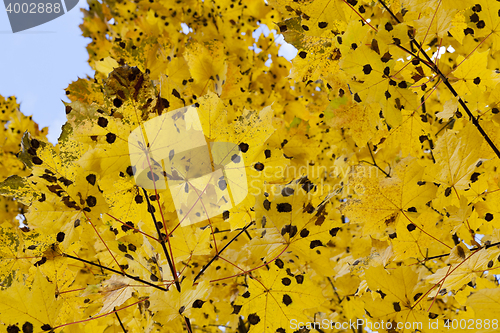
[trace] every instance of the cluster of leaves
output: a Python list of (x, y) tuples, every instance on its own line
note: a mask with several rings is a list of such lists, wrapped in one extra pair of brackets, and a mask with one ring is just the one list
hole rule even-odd
[[(358, 319), (374, 322), (418, 322), (428, 331), (428, 319), (438, 320), (441, 330), (448, 319), (498, 319), (500, 290), (494, 272), (500, 265), (500, 206), (498, 103), (500, 92), (496, 70), (499, 66), (500, 3), (484, 0), (394, 0), (389, 2), (356, 0), (272, 1), (193, 0), (185, 1), (90, 1), (81, 29), (92, 41), (87, 48), (96, 77), (76, 80), (67, 87), (66, 123), (56, 146), (49, 143), (31, 120), (21, 115), (13, 99), (0, 100), (5, 124), (1, 191), (5, 208), (2, 213), (0, 320), (6, 332), (301, 332), (291, 322), (346, 322)], [(198, 223), (184, 223), (173, 204), (176, 194), (160, 186), (147, 190), (138, 185), (131, 162), (131, 144), (144, 156), (152, 156), (162, 137), (152, 136), (145, 142), (129, 142), (131, 132), (179, 108), (198, 115), (207, 143), (228, 142), (238, 147), (242, 155), (232, 155), (233, 168), (246, 176), (249, 195), (234, 207)], [(273, 34), (253, 37), (261, 24), (276, 28), (299, 51), (292, 63), (279, 56)], [(155, 173), (160, 164), (148, 157), (149, 179), (159, 184), (167, 180)], [(216, 193), (236, 184), (219, 183)], [(187, 175), (180, 175), (187, 192), (190, 185)], [(320, 332), (341, 331), (337, 328), (314, 328)]]

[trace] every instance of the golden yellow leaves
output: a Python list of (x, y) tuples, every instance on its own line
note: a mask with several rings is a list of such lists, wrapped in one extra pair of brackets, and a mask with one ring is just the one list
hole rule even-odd
[(386, 178), (374, 168), (357, 167), (350, 175), (349, 185), (360, 193), (360, 199), (351, 199), (343, 205), (342, 211), (353, 223), (364, 223), (364, 232), (379, 237), (389, 228), (393, 228), (398, 223), (409, 223), (405, 212), (417, 212), (423, 209), (425, 203), (432, 199), (437, 190), (434, 184), (422, 181), (424, 170), (415, 159), (409, 157), (399, 162), (394, 170), (392, 177)]
[(240, 296), (237, 302), (234, 306), (235, 312), (245, 316), (250, 324), (250, 328), (249, 332), (288, 332), (293, 321), (306, 322), (311, 320), (306, 314), (306, 310), (320, 306), (322, 297), (322, 292), (310, 279), (306, 274), (299, 273), (293, 274), (289, 269), (285, 269), (282, 261), (278, 261), (270, 265), (269, 271), (265, 270), (259, 270), (259, 276), (251, 277), (247, 279), (248, 287)]
[(474, 310), (476, 318), (484, 319), (493, 320), (497, 319), (500, 314), (500, 306), (499, 301), (500, 293), (500, 289), (496, 288), (489, 289), (484, 289), (474, 292), (468, 299), (466, 305)]
[(460, 132), (448, 131), (436, 141), (436, 147), (433, 152), (434, 157), (436, 161), (436, 165), (428, 173), (432, 180), (448, 187), (453, 187), (458, 190), (465, 190), (469, 185), (470, 177), (481, 160), (480, 150), (477, 148), (481, 146), (482, 138), (474, 126), (469, 125)]
[(40, 272), (36, 267), (31, 270), (35, 276), (31, 284), (31, 291), (25, 287), (24, 282), (16, 282), (10, 289), (0, 292), (0, 310), (2, 314), (2, 320), (6, 325), (18, 327), (17, 332), (23, 329), (26, 331), (47, 331), (59, 324), (58, 315), (63, 303), (62, 298), (56, 298), (56, 288), (55, 284), (49, 282)]
[(157, 309), (155, 320), (163, 325), (167, 325), (176, 319), (184, 320), (184, 316), (188, 317), (191, 316), (192, 312), (202, 307), (205, 302), (206, 297), (209, 292), (209, 285), (206, 281), (199, 283), (196, 285), (191, 285), (189, 279), (182, 283), (182, 291), (179, 292), (173, 288), (166, 294), (160, 291), (156, 291), (152, 292), (149, 300), (153, 309)]

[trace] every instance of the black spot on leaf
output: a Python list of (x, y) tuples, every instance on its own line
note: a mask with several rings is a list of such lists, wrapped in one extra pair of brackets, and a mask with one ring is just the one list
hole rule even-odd
[(139, 204), (143, 203), (143, 197), (139, 194), (135, 196), (135, 201), (138, 205)]
[(286, 187), (282, 189), (281, 194), (283, 197), (287, 197), (290, 196), (294, 194), (294, 189), (289, 187)]
[(485, 215), (485, 220), (489, 222), (492, 220), (493, 220), (494, 216), (492, 215), (494, 214), (488, 213)]
[(122, 106), (123, 102), (121, 99), (117, 98), (116, 97), (113, 101), (113, 105), (118, 108)]
[(248, 322), (252, 325), (256, 325), (260, 322), (260, 318), (257, 314), (253, 313), (248, 316)]
[(241, 305), (233, 305), (233, 310), (232, 314), (239, 314), (240, 311), (242, 307)]
[(363, 70), (364, 74), (368, 75), (369, 74), (371, 73), (372, 69), (371, 65), (369, 64), (367, 64), (363, 66)]
[(33, 333), (33, 325), (29, 322), (25, 322), (22, 327), (22, 332), (25, 333)]
[(49, 324), (45, 324), (41, 326), (41, 329), (44, 331), (50, 331), (52, 328)]
[(292, 283), (291, 282), (290, 278), (286, 277), (285, 277), (283, 278), (282, 279), (282, 284), (286, 286), (288, 286)]
[(36, 267), (43, 265), (47, 260), (47, 258), (45, 257), (43, 257), (33, 265)]
[(225, 220), (229, 219), (230, 215), (230, 212), (226, 210), (226, 211), (223, 212), (222, 216), (224, 220)]
[(264, 208), (267, 210), (269, 210), (271, 206), (270, 200), (269, 202), (266, 198), (263, 203)]
[(466, 35), (470, 34), (472, 35), (474, 34), (474, 30), (471, 28), (467, 28), (465, 29), (464, 30), (464, 34)]
[(92, 207), (96, 206), (97, 202), (96, 198), (93, 196), (88, 196), (86, 200), (87, 205), (90, 207)]
[(259, 162), (255, 164), (254, 167), (257, 171), (261, 171), (264, 170), (264, 164)]
[(251, 297), (250, 296), (250, 295), (249, 291), (246, 291), (243, 295), (242, 293), (242, 297), (247, 298)]
[(278, 258), (278, 259), (275, 260), (275, 263), (278, 268), (282, 269), (284, 266), (284, 264), (282, 260)]
[(291, 304), (292, 302), (292, 300), (290, 296), (286, 294), (284, 295), (283, 296), (283, 300), (282, 298), (283, 303), (287, 306)]
[(323, 245), (321, 241), (319, 240), (315, 240), (311, 241), (310, 245), (310, 249), (315, 249), (313, 248), (321, 246)]
[(309, 231), (306, 229), (302, 229), (300, 233), (300, 236), (303, 238), (308, 236), (309, 235)]
[(114, 143), (116, 139), (116, 135), (113, 133), (110, 133), (106, 134), (106, 141), (110, 144)]
[(396, 312), (400, 312), (401, 311), (401, 307), (399, 303), (400, 302), (394, 302), (393, 305), (393, 307)]
[(96, 181), (96, 175), (94, 174), (89, 174), (86, 178), (87, 182), (92, 185), (95, 185)]
[(7, 333), (16, 333), (20, 332), (20, 330), (18, 326), (14, 325), (11, 325), (7, 327)]
[(126, 170), (126, 172), (129, 176), (133, 176), (135, 172), (135, 167), (129, 166), (128, 166)]
[(59, 232), (57, 235), (56, 240), (59, 242), (63, 242), (65, 237), (65, 233), (63, 232)]
[(416, 228), (417, 227), (413, 224), (411, 223), (407, 225), (407, 230), (410, 231), (410, 232), (415, 230)]
[(239, 144), (239, 147), (242, 152), (245, 153), (248, 151), (249, 147), (250, 146), (246, 143), (243, 143), (243, 142)]
[(39, 148), (40, 144), (40, 142), (36, 139), (31, 139), (31, 143), (30, 141), (32, 148), (37, 149)]
[(302, 51), (298, 53), (299, 57), (303, 59), (305, 59), (307, 55), (307, 52), (303, 51)]
[(380, 290), (375, 291), (380, 294), (380, 295), (383, 300), (386, 296), (386, 294)]
[(202, 307), (205, 302), (202, 300), (198, 300), (200, 299), (196, 300), (195, 303), (194, 301), (192, 307), (195, 308), (202, 308)]
[(478, 179), (478, 177), (480, 174), (476, 172), (475, 172), (471, 175), (470, 179), (472, 183), (476, 182)]
[(291, 204), (287, 203), (279, 203), (278, 205), (277, 203), (277, 208), (278, 212), (290, 212), (292, 211), (292, 207)]
[(39, 165), (43, 164), (43, 162), (39, 157), (35, 156), (32, 157), (32, 161), (35, 165)]
[(103, 117), (99, 117), (97, 122), (99, 126), (104, 128), (108, 125), (108, 121), (107, 119)]
[(328, 23), (326, 22), (319, 22), (318, 25), (318, 27), (322, 29), (327, 27), (328, 25)]
[(330, 229), (330, 231), (329, 232), (332, 237), (335, 237), (340, 229), (339, 227), (337, 227)]

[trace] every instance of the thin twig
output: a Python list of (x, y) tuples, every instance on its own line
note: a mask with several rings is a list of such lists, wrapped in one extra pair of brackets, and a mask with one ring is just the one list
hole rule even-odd
[(374, 157), (374, 156), (369, 145), (369, 143), (367, 143), (367, 146), (370, 153), (371, 157), (373, 161), (373, 165), (375, 166), (388, 177), (390, 178), (391, 176), (386, 172), (379, 166), (378, 165), (375, 160)]
[(116, 307), (114, 307), (115, 314), (123, 331), (125, 333), (127, 333), (127, 331), (124, 326), (119, 316), (117, 310), (116, 312)]
[(103, 269), (113, 272), (120, 275), (125, 276), (136, 281), (141, 282), (155, 288), (159, 289), (163, 291), (168, 291), (168, 288), (164, 288), (141, 279), (139, 277), (133, 276), (123, 272), (92, 262), (81, 258), (77, 257), (64, 253), (62, 253), (61, 256), (69, 258), (83, 262), (100, 268)]
[(229, 245), (243, 233), (246, 232), (249, 227), (255, 223), (252, 221), (246, 226), (234, 237), (211, 259), (200, 271), (194, 279), (193, 284), (206, 270), (221, 254)]
[(155, 227), (157, 231), (160, 242), (164, 251), (165, 256), (166, 256), (169, 267), (170, 267), (171, 273), (175, 282), (176, 287), (179, 292), (181, 291), (181, 287), (178, 278), (177, 274), (174, 268), (173, 263), (171, 259), (165, 244), (165, 241), (161, 234), (161, 232), (158, 226), (156, 218), (153, 211), (153, 206), (151, 205), (147, 191), (143, 188), (142, 189), (146, 198), (148, 210), (149, 211), (154, 223)]

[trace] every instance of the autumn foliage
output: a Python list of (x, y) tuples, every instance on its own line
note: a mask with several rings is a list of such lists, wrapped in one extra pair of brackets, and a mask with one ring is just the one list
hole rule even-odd
[[(147, 1), (90, 0), (81, 28), (84, 36), (92, 39), (87, 48), (94, 76), (72, 82), (65, 92), (71, 101), (60, 109), (68, 115), (57, 145), (51, 144), (31, 119), (22, 115), (14, 98), (0, 99), (2, 131), (0, 257), (0, 321), (3, 332), (17, 332), (358, 332), (367, 325), (381, 332), (499, 331), (500, 291), (495, 273), (500, 266), (500, 105), (500, 2), (491, 0), (395, 0), (233, 1), (229, 0)], [(193, 164), (185, 164), (185, 173), (172, 173), (153, 157), (165, 136), (149, 135), (146, 141), (129, 141), (133, 130), (146, 131), (147, 125), (181, 109), (187, 128), (202, 130), (208, 147), (224, 141), (237, 148), (226, 156), (213, 157), (211, 168), (219, 171), (223, 159), (246, 183), (227, 183), (228, 170), (212, 190), (216, 208), (227, 205), (226, 189), (234, 196), (236, 187), (249, 189), (241, 202), (217, 215), (188, 224), (174, 205), (178, 193), (164, 184), (176, 179), (190, 195), (200, 195), (188, 178)], [(139, 183), (131, 154), (143, 154), (149, 180), (158, 185), (147, 188)], [(278, 55), (277, 33), (299, 50), (292, 63)], [(261, 33), (265, 25), (274, 30), (267, 36)], [(184, 201), (188, 212), (196, 207)], [(358, 328), (346, 323), (363, 322)]]

